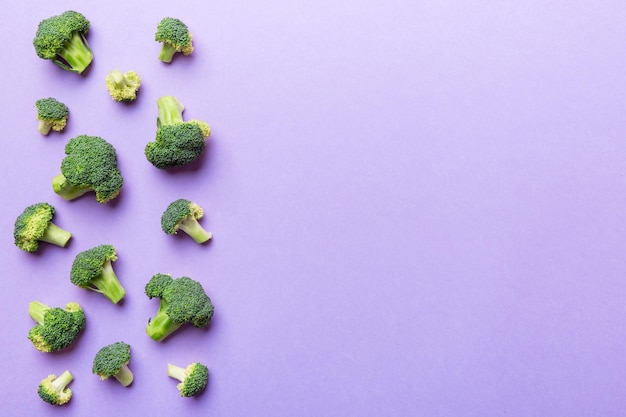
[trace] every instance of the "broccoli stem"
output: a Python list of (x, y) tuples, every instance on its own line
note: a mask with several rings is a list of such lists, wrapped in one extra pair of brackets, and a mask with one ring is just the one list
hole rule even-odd
[(82, 187), (71, 185), (63, 174), (60, 174), (52, 178), (52, 185), (54, 192), (64, 199), (69, 201), (74, 199), (86, 193), (92, 189), (87, 187)]
[(49, 243), (62, 247), (65, 247), (72, 235), (70, 232), (63, 229), (50, 222), (48, 226), (40, 240)]
[(73, 375), (68, 371), (70, 370), (66, 370), (60, 375), (51, 383), (51, 387), (56, 391), (58, 392), (62, 392), (69, 383), (73, 380)]
[(99, 276), (93, 279), (90, 283), (96, 288), (90, 288), (101, 293), (116, 305), (125, 295), (125, 290), (116, 275), (113, 269), (110, 261), (106, 261), (103, 265), (102, 272)]
[(178, 227), (194, 239), (198, 243), (204, 243), (212, 238), (212, 234), (204, 229), (196, 219), (192, 217), (189, 217), (179, 222)]
[(181, 325), (173, 322), (167, 314), (166, 312), (167, 306), (167, 302), (161, 299), (159, 309), (156, 315), (149, 322), (146, 329), (147, 334), (154, 340), (160, 342), (179, 328)]
[(38, 127), (38, 131), (43, 135), (48, 135), (51, 129), (51, 125), (52, 126), (50, 122), (43, 120), (39, 120)]
[(36, 321), (40, 325), (44, 323), (44, 316), (46, 311), (50, 309), (50, 306), (37, 301), (33, 301), (29, 303), (28, 313), (31, 318)]
[(58, 55), (63, 59), (63, 61), (57, 60), (55, 62), (64, 69), (68, 69), (73, 72), (82, 73), (92, 61), (93, 56), (90, 48), (86, 40), (82, 34), (75, 32), (70, 40), (65, 43), (63, 48)]
[(163, 62), (167, 63), (171, 63), (173, 57), (176, 52), (176, 48), (168, 42), (164, 42), (159, 55), (159, 59)]
[(182, 113), (184, 109), (184, 105), (173, 96), (161, 96), (157, 101), (158, 112), (159, 114), (157, 121), (157, 126), (159, 127), (183, 122)]
[(171, 364), (168, 363), (167, 368), (167, 374), (168, 376), (176, 379), (182, 382), (186, 379), (186, 374), (185, 376), (186, 369), (175, 365)]
[(124, 75), (121, 71), (117, 70), (112, 70), (109, 74), (114, 83), (117, 88), (122, 89), (128, 85), (126, 81), (126, 79)]
[(127, 386), (131, 384), (134, 378), (134, 376), (127, 364), (124, 364), (120, 369), (115, 375), (113, 375), (123, 386)]

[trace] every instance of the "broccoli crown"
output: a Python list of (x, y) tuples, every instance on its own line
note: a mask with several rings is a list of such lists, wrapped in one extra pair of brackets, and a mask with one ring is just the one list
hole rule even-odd
[(157, 131), (156, 140), (147, 144), (144, 151), (145, 155), (149, 162), (159, 169), (165, 169), (188, 164), (198, 159), (204, 150), (206, 143), (206, 137), (198, 122), (191, 121), (170, 125), (160, 127)]
[(206, 294), (200, 283), (188, 277), (182, 277), (174, 279), (170, 276), (166, 274), (155, 274), (145, 287), (145, 294), (150, 298), (156, 297), (161, 299), (166, 308), (159, 312), (165, 314), (174, 324), (181, 325), (187, 323), (191, 323), (197, 328), (205, 327), (209, 324), (214, 312), (214, 307), (210, 299)]
[(132, 101), (136, 99), (138, 90), (141, 84), (141, 80), (138, 74), (134, 71), (128, 71), (125, 73), (115, 69), (108, 73), (105, 79), (106, 83), (106, 87), (112, 98), (117, 101)]
[(29, 306), (29, 313), (39, 324), (35, 326), (29, 331), (28, 336), (36, 349), (43, 352), (51, 352), (61, 350), (73, 343), (77, 338), (82, 329), (85, 327), (86, 321), (84, 313), (81, 307), (76, 303), (67, 303), (64, 309), (57, 307), (52, 308), (42, 303), (36, 302), (31, 302)]
[(53, 374), (49, 375), (41, 381), (38, 387), (38, 394), (42, 400), (53, 405), (62, 405), (70, 401), (72, 394), (72, 390), (66, 387), (73, 379), (72, 374), (66, 370), (58, 378)]
[(193, 52), (192, 37), (187, 25), (177, 18), (167, 17), (159, 22), (155, 36), (155, 40), (163, 44), (160, 56), (160, 59), (165, 62), (170, 62), (174, 53), (177, 52), (181, 52), (185, 55), (189, 55)]
[(90, 63), (92, 59), (92, 54), (84, 36), (88, 31), (90, 27), (90, 22), (81, 14), (71, 10), (58, 15), (47, 18), (40, 22), (33, 42), (37, 55), (43, 59), (53, 60), (58, 65), (66, 70), (75, 72), (82, 73)]
[(28, 252), (33, 252), (37, 250), (39, 243), (52, 219), (56, 209), (48, 203), (42, 202), (27, 206), (22, 213), (16, 218), (14, 229), (14, 237), (15, 245)]
[(209, 372), (207, 367), (201, 363), (197, 362), (188, 365), (185, 369), (168, 363), (168, 376), (175, 378), (181, 381), (177, 386), (181, 396), (188, 397), (194, 396), (201, 392), (206, 386), (208, 382)]
[(69, 114), (69, 110), (67, 106), (63, 103), (54, 98), (50, 97), (37, 100), (35, 105), (37, 109), (38, 115), (38, 119), (42, 120), (51, 121), (55, 121), (66, 120)]
[(114, 246), (107, 244), (103, 244), (79, 253), (75, 257), (70, 274), (70, 279), (72, 283), (80, 287), (84, 288), (92, 286), (92, 281), (96, 278), (102, 275), (104, 266), (106, 262), (117, 261), (117, 255)]
[(162, 214), (161, 221), (162, 230), (168, 234), (175, 234), (179, 227), (180, 222), (190, 217), (197, 219), (195, 220), (202, 218), (204, 213), (202, 208), (198, 205), (186, 199), (178, 199), (170, 204)]
[(130, 345), (123, 342), (115, 342), (115, 343), (102, 347), (95, 356), (93, 361), (92, 372), (104, 379), (114, 376), (120, 372), (124, 366), (128, 364), (131, 358)]
[(69, 140), (65, 147), (66, 156), (61, 163), (61, 169), (63, 180), (55, 187), (55, 191), (63, 197), (67, 191), (71, 194), (70, 190), (77, 188), (86, 192), (91, 190), (95, 191), (97, 202), (105, 203), (116, 197), (119, 193), (123, 184), (123, 178), (117, 164), (117, 157), (115, 149), (112, 145), (100, 137), (94, 136), (81, 135)]

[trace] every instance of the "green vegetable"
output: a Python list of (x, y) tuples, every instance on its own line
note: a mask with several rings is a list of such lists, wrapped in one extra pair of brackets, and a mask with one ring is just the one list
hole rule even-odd
[(58, 15), (50, 17), (40, 22), (33, 43), (37, 54), (41, 59), (51, 60), (56, 64), (65, 70), (78, 73), (82, 73), (89, 65), (94, 57), (85, 37), (90, 27), (90, 22), (81, 14), (71, 10)]
[(147, 334), (155, 341), (163, 340), (185, 324), (190, 323), (198, 328), (207, 327), (214, 313), (214, 306), (200, 283), (188, 277), (173, 279), (169, 274), (155, 274), (145, 287), (145, 294), (151, 299), (155, 297), (161, 299), (157, 314), (148, 323), (146, 330)]
[(163, 62), (170, 63), (175, 53), (180, 52), (185, 55), (189, 55), (193, 52), (192, 37), (186, 24), (177, 18), (166, 17), (159, 22), (155, 36), (155, 40), (163, 44), (158, 58)]
[(54, 177), (52, 183), (53, 191), (66, 200), (72, 200), (90, 191), (95, 191), (96, 200), (101, 203), (105, 203), (117, 197), (123, 185), (123, 178), (117, 164), (117, 155), (114, 147), (109, 143), (100, 137), (94, 136), (81, 135), (69, 140), (65, 147), (65, 157), (61, 164), (61, 174)]
[(203, 209), (197, 204), (185, 199), (178, 199), (170, 204), (163, 213), (161, 219), (161, 226), (163, 231), (168, 234), (177, 234), (178, 230), (181, 230), (193, 238), (198, 243), (204, 243), (212, 238), (212, 234), (208, 232), (199, 224), (198, 220), (203, 217), (204, 213)]
[(181, 381), (177, 386), (181, 396), (186, 397), (191, 397), (196, 395), (202, 391), (206, 386), (208, 382), (209, 372), (207, 367), (199, 362), (196, 362), (189, 365), (185, 368), (170, 364), (167, 365), (167, 372), (168, 376)]
[(103, 244), (84, 251), (77, 254), (73, 262), (70, 273), (70, 280), (73, 284), (82, 288), (102, 293), (107, 298), (116, 305), (126, 294), (125, 290), (121, 284), (112, 267), (112, 262), (117, 261), (117, 256), (115, 248), (111, 245), (107, 244)]
[(66, 386), (73, 380), (73, 376), (67, 369), (58, 377), (52, 373), (42, 380), (38, 387), (38, 394), (42, 400), (53, 405), (63, 405), (70, 401), (73, 392)]
[(16, 219), (14, 227), (14, 242), (17, 247), (27, 252), (35, 252), (38, 248), (41, 241), (53, 244), (64, 248), (73, 234), (59, 227), (51, 221), (55, 213), (55, 208), (48, 203), (42, 202), (27, 206), (20, 215)]
[(112, 344), (105, 346), (98, 351), (93, 360), (92, 372), (101, 377), (102, 380), (112, 377), (118, 380), (123, 386), (127, 386), (132, 383), (134, 376), (128, 365), (131, 358), (130, 345), (123, 342), (117, 342)]
[(125, 73), (115, 69), (108, 73), (105, 79), (106, 83), (106, 87), (112, 98), (117, 101), (122, 101), (126, 102), (135, 100), (137, 97), (137, 92), (141, 84), (141, 80), (138, 74), (134, 71), (128, 71)]
[(38, 129), (41, 134), (46, 135), (52, 130), (59, 132), (65, 128), (69, 114), (69, 110), (67, 106), (54, 98), (50, 97), (51, 98), (44, 98), (36, 101), (35, 105), (37, 110), (37, 118), (39, 122)]
[(159, 169), (165, 169), (188, 164), (198, 159), (205, 149), (206, 141), (210, 134), (210, 126), (204, 122), (196, 120), (183, 121), (182, 115), (184, 108), (182, 103), (172, 96), (162, 96), (157, 101), (159, 115), (157, 121), (157, 132), (155, 141), (148, 143), (144, 150), (145, 155), (149, 162)]
[(57, 307), (51, 307), (38, 301), (34, 301), (29, 304), (28, 313), (38, 324), (31, 329), (28, 334), (28, 338), (36, 349), (42, 352), (52, 352), (61, 350), (72, 344), (77, 338), (79, 334), (85, 326), (86, 322), (84, 313), (80, 305), (74, 302), (67, 303), (64, 309)]

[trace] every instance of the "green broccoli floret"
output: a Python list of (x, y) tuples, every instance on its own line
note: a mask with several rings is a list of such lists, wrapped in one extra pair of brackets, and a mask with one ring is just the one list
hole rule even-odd
[(154, 297), (161, 298), (158, 312), (148, 323), (146, 330), (147, 334), (155, 341), (161, 341), (185, 324), (190, 323), (198, 328), (207, 327), (214, 313), (214, 306), (200, 283), (188, 277), (174, 279), (168, 274), (155, 274), (145, 287), (145, 293), (150, 299)]
[(42, 202), (27, 206), (20, 215), (16, 219), (14, 227), (14, 242), (17, 247), (27, 252), (34, 252), (38, 249), (40, 241), (50, 243), (64, 248), (73, 234), (55, 225), (52, 221), (55, 212), (55, 208), (48, 203)]
[(81, 307), (77, 303), (71, 302), (66, 304), (65, 309), (58, 307), (51, 307), (38, 301), (34, 301), (29, 304), (28, 313), (38, 324), (29, 331), (28, 336), (36, 349), (42, 352), (51, 352), (58, 351), (67, 347), (75, 341), (82, 330), (85, 327), (86, 321), (84, 313)]
[(105, 346), (98, 351), (94, 358), (93, 363), (92, 372), (101, 377), (102, 380), (113, 377), (119, 381), (123, 386), (127, 386), (131, 384), (134, 378), (133, 372), (129, 369), (128, 364), (131, 358), (130, 345), (123, 342), (118, 342)]
[(84, 251), (77, 254), (73, 262), (70, 273), (70, 280), (73, 284), (82, 288), (102, 293), (107, 298), (116, 305), (126, 294), (125, 290), (120, 282), (113, 269), (112, 263), (118, 259), (115, 248), (111, 245), (107, 244), (103, 244)]
[(59, 132), (65, 128), (69, 114), (69, 108), (63, 103), (58, 101), (54, 98), (50, 97), (51, 98), (44, 98), (36, 101), (35, 105), (37, 110), (37, 118), (39, 122), (38, 129), (41, 134), (46, 135), (52, 130)]
[(52, 373), (42, 380), (38, 387), (38, 394), (42, 400), (53, 405), (63, 405), (70, 401), (72, 394), (72, 390), (66, 386), (73, 380), (73, 376), (67, 369), (58, 377)]
[(81, 14), (71, 10), (58, 15), (50, 17), (40, 22), (33, 43), (37, 54), (40, 58), (50, 60), (65, 70), (78, 73), (82, 73), (89, 65), (94, 57), (85, 37), (90, 27), (90, 22)]
[(182, 115), (185, 106), (173, 96), (162, 96), (157, 101), (159, 115), (157, 121), (157, 129), (156, 140), (146, 145), (144, 152), (149, 162), (159, 169), (165, 169), (188, 164), (199, 158), (205, 148), (206, 140), (210, 134), (210, 126), (204, 122), (196, 120), (184, 121)]
[(138, 74), (134, 71), (128, 71), (125, 73), (115, 69), (108, 73), (105, 79), (106, 83), (106, 87), (112, 98), (114, 100), (121, 102), (126, 102), (135, 100), (137, 97), (137, 92), (141, 84), (141, 80)]
[(158, 22), (155, 40), (163, 44), (158, 58), (163, 62), (170, 63), (175, 53), (180, 52), (185, 55), (189, 55), (193, 52), (192, 37), (186, 24), (175, 18), (167, 17)]
[(199, 362), (195, 362), (184, 368), (171, 364), (167, 364), (167, 372), (168, 376), (181, 381), (177, 386), (181, 396), (186, 397), (192, 397), (200, 393), (206, 386), (208, 382), (209, 372), (207, 367)]
[(163, 213), (161, 219), (161, 226), (163, 231), (168, 234), (177, 234), (178, 230), (181, 230), (189, 235), (198, 243), (204, 243), (212, 238), (212, 234), (204, 229), (199, 223), (198, 220), (203, 217), (204, 213), (203, 209), (197, 204), (185, 199), (178, 199), (170, 204)]
[(105, 203), (117, 197), (123, 185), (123, 178), (117, 164), (117, 155), (114, 147), (102, 138), (94, 136), (81, 135), (69, 140), (65, 147), (65, 157), (61, 164), (61, 173), (53, 178), (52, 185), (55, 192), (66, 200), (72, 200), (90, 191), (95, 191), (96, 200), (101, 203)]

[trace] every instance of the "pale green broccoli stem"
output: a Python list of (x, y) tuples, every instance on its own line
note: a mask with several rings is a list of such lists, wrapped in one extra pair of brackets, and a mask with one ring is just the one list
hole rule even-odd
[(157, 104), (159, 115), (157, 121), (157, 128), (165, 125), (170, 125), (183, 122), (182, 113), (184, 109), (184, 105), (173, 96), (164, 96), (157, 99)]
[(186, 233), (194, 239), (198, 243), (204, 243), (212, 238), (212, 234), (204, 229), (194, 217), (189, 217), (178, 223), (178, 228)]
[(44, 317), (45, 313), (50, 307), (42, 302), (34, 301), (29, 303), (28, 313), (30, 317), (40, 325), (44, 323)]
[(99, 276), (93, 279), (90, 283), (96, 288), (92, 288), (93, 290), (101, 293), (116, 305), (125, 295), (125, 290), (119, 281), (114, 271), (110, 261), (106, 261), (103, 265), (102, 272)]
[(40, 240), (49, 243), (54, 244), (61, 247), (65, 247), (72, 235), (70, 232), (63, 229), (50, 222), (48, 226)]
[(131, 384), (134, 378), (134, 376), (132, 372), (127, 365), (125, 363), (115, 375), (112, 375), (125, 387)]
[(160, 299), (159, 309), (155, 317), (150, 320), (146, 328), (147, 333), (154, 341), (161, 341), (178, 329), (181, 325), (173, 322), (166, 313), (168, 303), (162, 299)]
[(91, 188), (85, 187), (80, 187), (72, 185), (68, 182), (66, 177), (62, 174), (53, 177), (52, 185), (54, 192), (66, 200), (72, 200), (86, 193), (91, 190)]
[(38, 130), (41, 134), (46, 135), (48, 135), (51, 129), (52, 125), (49, 121), (41, 120), (39, 120), (38, 126)]
[(72, 38), (65, 43), (62, 53), (60, 55), (70, 67), (78, 73), (82, 73), (92, 61), (93, 56), (85, 38), (82, 34), (77, 32), (73, 34)]
[(172, 61), (173, 57), (176, 52), (176, 48), (171, 44), (168, 42), (163, 42), (163, 44), (159, 55), (159, 59), (164, 62), (166, 63), (170, 63)]
[(56, 391), (58, 392), (62, 392), (66, 387), (73, 379), (73, 375), (68, 371), (70, 370), (66, 370), (56, 379), (51, 383), (51, 387)]
[(117, 70), (112, 70), (109, 74), (109, 75), (113, 81), (113, 82), (117, 88), (122, 89), (128, 86), (128, 84), (124, 75), (121, 71)]
[(168, 376), (176, 379), (182, 382), (186, 379), (187, 375), (186, 374), (186, 369), (175, 365), (171, 364), (168, 363), (167, 368), (167, 374)]

